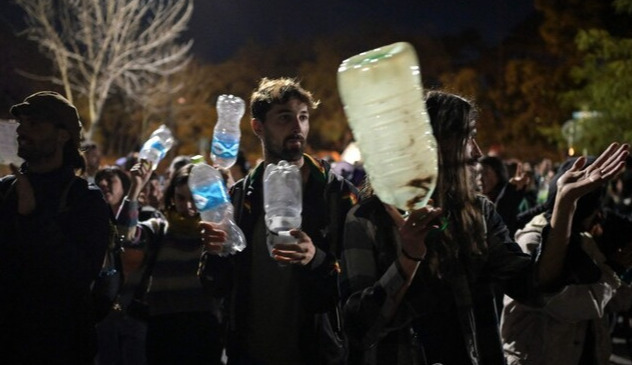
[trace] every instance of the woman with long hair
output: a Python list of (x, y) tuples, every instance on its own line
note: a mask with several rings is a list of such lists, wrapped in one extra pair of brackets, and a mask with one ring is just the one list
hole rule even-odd
[(438, 158), (439, 174), (431, 205), (412, 212), (406, 219), (395, 207), (382, 203), (376, 195), (365, 199), (348, 213), (346, 222), (341, 287), (347, 330), (351, 343), (350, 364), (504, 364), (499, 331), (495, 296), (499, 285), (503, 292), (520, 301), (538, 304), (538, 291), (558, 289), (566, 275), (562, 270), (568, 246), (568, 235), (576, 201), (583, 195), (595, 189), (619, 170), (627, 153), (627, 146), (611, 145), (595, 163), (584, 169), (582, 157), (559, 181), (559, 191), (550, 225), (544, 235), (545, 247), (536, 260), (523, 253), (510, 236), (506, 227), (490, 201), (477, 193), (470, 176), (481, 152), (476, 141), (477, 110), (471, 102), (457, 95), (433, 90), (426, 95), (426, 105), (439, 149)]

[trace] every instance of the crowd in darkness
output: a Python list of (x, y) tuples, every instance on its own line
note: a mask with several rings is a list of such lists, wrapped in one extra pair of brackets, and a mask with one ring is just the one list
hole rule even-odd
[[(455, 94), (436, 90), (425, 93), (424, 99), (438, 146), (439, 164), (436, 188), (428, 205), (407, 213), (379, 199), (361, 163), (317, 158), (305, 153), (311, 111), (319, 106), (318, 98), (292, 78), (262, 79), (250, 97), (250, 127), (261, 142), (262, 158), (252, 167), (241, 150), (233, 167), (221, 170), (236, 222), (248, 243), (242, 252), (227, 254), (224, 245), (229, 236), (224, 224), (201, 220), (188, 181), (197, 158), (187, 155), (170, 156), (164, 172), (132, 152), (105, 166), (97, 143), (82, 141), (82, 125), (75, 106), (58, 93), (46, 91), (33, 94), (9, 110), (17, 121), (18, 155), (25, 161), (0, 179), (0, 362), (11, 364), (465, 364), (608, 364), (612, 351), (613, 318), (628, 312), (632, 303), (632, 164), (626, 143), (614, 142), (597, 156), (577, 156), (555, 163), (547, 158), (533, 163), (486, 152), (476, 141), (478, 110), (474, 102)], [(300, 168), (303, 201), (302, 222), (283, 239), (266, 228), (263, 181), (265, 167), (283, 160)], [(97, 319), (92, 294), (95, 280), (103, 274), (104, 258), (114, 249), (124, 280), (106, 316)]]

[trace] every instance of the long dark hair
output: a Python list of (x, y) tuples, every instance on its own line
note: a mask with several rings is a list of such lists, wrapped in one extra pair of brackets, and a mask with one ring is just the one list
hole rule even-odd
[(426, 96), (426, 104), (435, 137), (439, 147), (438, 159), (439, 169), (437, 186), (433, 197), (435, 205), (441, 207), (449, 220), (448, 229), (444, 231), (442, 244), (448, 255), (456, 258), (462, 250), (466, 253), (481, 252), (486, 248), (484, 218), (476, 197), (475, 187), (472, 186), (465, 157), (466, 146), (472, 133), (473, 125), (477, 117), (477, 111), (473, 103), (457, 95), (439, 91), (429, 91)]
[(81, 150), (77, 148), (71, 140), (70, 140), (65, 143), (63, 150), (63, 158), (64, 164), (72, 167), (79, 176), (84, 173), (86, 169), (86, 163)]

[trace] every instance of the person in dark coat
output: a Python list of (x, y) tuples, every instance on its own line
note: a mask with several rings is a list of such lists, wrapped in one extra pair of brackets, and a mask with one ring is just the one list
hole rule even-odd
[(0, 293), (0, 362), (8, 364), (91, 364), (96, 353), (95, 319), (90, 294), (91, 284), (99, 274), (111, 233), (109, 208), (98, 188), (77, 176), (85, 167), (85, 162), (80, 152), (81, 124), (76, 108), (66, 99), (56, 92), (43, 91), (29, 96), (21, 103), (13, 106), (10, 111), (18, 120), (18, 155), (25, 160), (21, 167), (11, 166), (13, 174), (2, 178), (0, 184)]

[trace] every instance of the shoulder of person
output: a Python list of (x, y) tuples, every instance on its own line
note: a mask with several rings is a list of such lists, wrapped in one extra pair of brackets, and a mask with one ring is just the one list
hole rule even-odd
[(368, 219), (375, 214), (387, 214), (383, 204), (377, 196), (372, 196), (365, 199), (358, 204), (352, 207), (349, 214), (360, 218), (364, 218)]
[(13, 184), (16, 180), (16, 179), (15, 175), (7, 175), (0, 178), (0, 200), (4, 200), (9, 194), (13, 185)]
[(77, 176), (70, 182), (70, 186), (68, 192), (69, 197), (73, 198), (78, 197), (86, 197), (90, 199), (104, 199), (104, 196), (101, 190), (96, 184), (88, 182), (85, 178)]
[(484, 195), (480, 194), (477, 194), (476, 197), (477, 206), (481, 209), (481, 212), (485, 220), (489, 221), (493, 217), (495, 210), (496, 212), (495, 204), (488, 198)]
[(327, 175), (327, 183), (330, 189), (337, 187), (337, 189), (343, 193), (343, 195), (348, 195), (352, 201), (352, 205), (359, 201), (359, 193), (357, 187), (350, 181), (345, 178), (341, 175), (331, 169), (331, 165), (327, 161), (319, 160), (322, 164), (322, 166)]
[(5, 175), (7, 176), (0, 177), (0, 191), (4, 192), (4, 191), (8, 190), (8, 189), (11, 185), (16, 179), (16, 176), (14, 175)]

